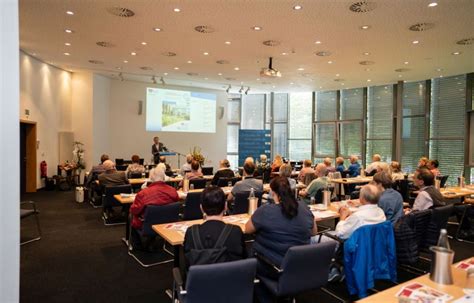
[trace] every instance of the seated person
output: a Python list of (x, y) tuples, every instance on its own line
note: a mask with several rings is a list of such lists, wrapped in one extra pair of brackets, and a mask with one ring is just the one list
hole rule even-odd
[(298, 177), (298, 181), (303, 182), (304, 182), (306, 174), (314, 174), (314, 169), (312, 168), (312, 164), (311, 160), (307, 160), (309, 159), (303, 161), (303, 167), (300, 171)]
[[(191, 163), (191, 171), (186, 173), (184, 177), (185, 178), (189, 180), (201, 178), (203, 177), (202, 171), (201, 173), (200, 168), (199, 162), (198, 162), (194, 160)], [(179, 186), (183, 186), (183, 181), (181, 181), (179, 185)]]
[(231, 178), (235, 177), (234, 173), (230, 168), (230, 164), (228, 160), (226, 159), (219, 161), (219, 168), (214, 175), (214, 176), (211, 182), (212, 185), (217, 185), (220, 178)]
[(435, 178), (428, 168), (421, 168), (417, 169), (413, 178), (414, 184), (419, 188), (419, 192), (414, 202), (412, 210), (423, 210), (446, 205), (443, 197), (439, 189), (435, 188), (434, 183)]
[(283, 163), (283, 159), (281, 155), (277, 154), (275, 157), (273, 162), (271, 166), (271, 172), (279, 172), (280, 167)]
[(424, 156), (420, 158), (418, 164), (418, 168), (428, 168), (429, 159), (426, 157)]
[(186, 173), (191, 171), (191, 164), (193, 160), (194, 160), (192, 155), (191, 154), (187, 154), (189, 155), (186, 155), (186, 163), (182, 165), (181, 169), (180, 174), (184, 177)]
[(309, 173), (305, 175), (304, 181), (303, 182), (306, 187), (309, 186), (314, 179), (316, 179), (316, 176), (314, 172), (310, 174)]
[[(301, 190), (299, 193), (300, 196), (303, 197), (303, 201), (307, 203), (305, 204), (310, 204), (311, 200), (311, 197), (315, 197), (317, 192), (321, 189), (328, 187), (329, 182), (327, 176), (326, 178), (327, 172), (326, 164), (320, 163), (316, 166), (315, 173), (315, 174), (317, 178), (312, 181), (306, 188)], [(320, 203), (323, 201), (316, 201), (316, 203)]]
[(372, 175), (376, 172), (379, 165), (381, 161), (381, 156), (378, 154), (374, 154), (372, 158), (372, 163), (366, 168), (365, 173), (368, 175)]
[(391, 172), (392, 178), (393, 181), (406, 179), (405, 178), (405, 175), (401, 171), (401, 167), (400, 163), (396, 161), (392, 161), (390, 165)]
[(438, 168), (439, 166), (439, 161), (437, 160), (430, 160), (427, 165), (428, 168), (435, 177), (441, 176), (441, 174)]
[(253, 177), (255, 169), (255, 164), (248, 162), (244, 164), (243, 171), (243, 180), (236, 183), (233, 187), (231, 192), (228, 196), (228, 201), (232, 201), (237, 193), (244, 192), (250, 192), (253, 187), (255, 193), (259, 192), (263, 192), (263, 184), (262, 180), (256, 179)]
[(384, 172), (380, 172), (375, 174), (373, 178), (373, 182), (377, 187), (381, 193), (378, 205), (384, 212), (387, 220), (391, 221), (394, 224), (399, 218), (403, 216), (403, 199), (400, 193), (392, 188), (392, 179), (388, 173)]
[[(155, 167), (150, 173), (150, 179), (152, 183), (142, 190), (137, 194), (133, 203), (130, 208), (130, 213), (134, 216), (131, 223), (132, 229), (142, 229), (143, 215), (147, 205), (164, 205), (179, 201), (179, 197), (177, 191), (173, 187), (168, 185), (164, 182), (165, 178), (165, 174), (163, 170)], [(137, 246), (140, 246), (139, 242)]]
[(350, 158), (350, 163), (351, 163), (348, 168), (349, 173), (349, 177), (355, 177), (359, 176), (360, 172), (360, 165), (358, 162), (358, 156), (354, 155), (351, 155)]
[(337, 157), (336, 160), (336, 171), (341, 173), (341, 177), (342, 175), (345, 170), (344, 162), (344, 158), (342, 157)]
[(105, 171), (105, 169), (103, 163), (107, 160), (109, 160), (109, 156), (105, 154), (104, 153), (101, 157), (100, 161), (102, 161), (97, 165), (93, 166), (90, 172), (89, 173), (88, 178), (86, 182), (86, 186), (89, 186), (94, 179), (95, 178), (97, 178), (97, 176)]
[[(273, 179), (270, 184), (273, 199), (275, 203), (264, 205), (258, 208), (252, 216), (247, 222), (245, 228), (245, 233), (255, 233), (256, 237), (253, 246), (253, 250), (267, 259), (279, 267), (288, 249), (293, 246), (300, 245), (309, 244), (311, 236), (317, 234), (317, 226), (314, 221), (314, 217), (310, 210), (304, 203), (296, 201), (291, 191), (287, 178), (279, 176)], [(260, 261), (256, 270), (263, 275), (267, 275), (271, 278), (277, 276), (272, 270), (267, 268)]]
[(283, 164), (280, 168), (280, 176), (285, 177), (287, 178), (290, 185), (290, 187), (292, 191), (296, 189), (296, 180), (292, 178), (291, 177), (292, 172), (292, 168), (290, 164)]
[(195, 239), (193, 238), (192, 229), (197, 228), (201, 243), (204, 249), (212, 249), (215, 245), (218, 239), (225, 230), (226, 226), (230, 227), (229, 233), (224, 243), (225, 251), (218, 259), (214, 260), (216, 263), (232, 261), (238, 260), (246, 258), (247, 254), (243, 234), (241, 228), (235, 225), (223, 223), (223, 215), (227, 208), (225, 194), (221, 188), (213, 186), (206, 187), (202, 194), (202, 198), (201, 209), (204, 214), (205, 222), (199, 225), (194, 225), (186, 230), (183, 247), (186, 261), (186, 268), (195, 264), (192, 255), (192, 251), (197, 249)]
[(260, 163), (257, 164), (255, 172), (255, 176), (263, 176), (265, 172), (269, 169), (271, 170), (269, 163), (267, 161), (267, 157), (265, 154), (261, 154), (260, 157)]
[(115, 168), (115, 164), (114, 162), (110, 160), (106, 160), (103, 164), (105, 171), (97, 177), (101, 186), (109, 186), (120, 185), (129, 184), (128, 179), (124, 171), (117, 171)]
[(335, 229), (335, 235), (342, 239), (348, 239), (356, 229), (362, 226), (370, 224), (377, 224), (386, 221), (386, 218), (384, 212), (377, 204), (381, 195), (379, 190), (375, 185), (369, 184), (362, 187), (360, 193), (360, 205), (355, 213), (351, 213), (348, 207), (343, 206), (339, 210), (340, 217)]
[(128, 165), (126, 170), (125, 172), (128, 178), (132, 177), (131, 176), (131, 174), (141, 174), (145, 172), (145, 167), (139, 163), (140, 161), (140, 157), (137, 155), (133, 155), (131, 158), (132, 164)]
[(158, 167), (164, 171), (167, 177), (168, 176), (173, 175), (173, 173), (169, 164), (166, 163), (166, 157), (164, 156), (160, 156), (159, 159), (159, 164), (156, 166)]
[(327, 174), (328, 173), (332, 173), (336, 171), (336, 168), (332, 166), (332, 159), (330, 157), (326, 157), (323, 161), (323, 162), (326, 167)]

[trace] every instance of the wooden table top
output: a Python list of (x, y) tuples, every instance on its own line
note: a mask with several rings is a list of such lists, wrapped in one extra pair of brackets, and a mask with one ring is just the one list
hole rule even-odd
[[(135, 195), (128, 196), (128, 193), (125, 197), (120, 194), (116, 194), (118, 195), (114, 195), (114, 198), (122, 204), (130, 204), (134, 203)], [(187, 196), (187, 193), (182, 191), (183, 190), (178, 190), (177, 192), (180, 199), (181, 200), (185, 200)], [(233, 187), (222, 187), (222, 191), (223, 190), (225, 194), (229, 194), (231, 192), (232, 188)], [(195, 189), (194, 190), (190, 190), (187, 192), (201, 192), (205, 189)]]
[(472, 195), (474, 195), (474, 187), (471, 186), (467, 187), (467, 186), (463, 188), (459, 187), (448, 187), (445, 189), (440, 189), (440, 191), (445, 199), (452, 199), (464, 197)]
[[(202, 219), (197, 220), (185, 221), (180, 221), (172, 223), (161, 224), (152, 226), (153, 230), (157, 233), (171, 245), (182, 245), (184, 241), (185, 232), (188, 227), (197, 224), (201, 224), (205, 221)], [(245, 225), (250, 217), (248, 214), (240, 214), (238, 215), (224, 216), (224, 222), (229, 224), (233, 224), (239, 226), (244, 233)]]
[[(429, 279), (429, 274), (426, 274), (393, 287), (385, 290), (373, 295), (363, 299), (357, 302), (367, 303), (372, 302), (376, 303), (383, 302), (395, 302), (393, 303), (399, 302), (398, 298), (396, 295), (403, 287), (416, 282), (430, 287), (453, 296), (454, 300), (459, 298), (465, 295), (463, 291), (463, 287), (465, 286), (467, 274), (466, 270), (456, 268), (457, 263), (452, 266), (453, 285), (446, 285), (438, 284), (434, 282)], [(465, 261), (469, 261), (471, 258), (464, 260)]]
[(359, 184), (371, 182), (373, 179), (373, 177), (355, 177), (351, 178), (344, 178), (330, 179), (329, 181), (333, 183), (346, 184)]

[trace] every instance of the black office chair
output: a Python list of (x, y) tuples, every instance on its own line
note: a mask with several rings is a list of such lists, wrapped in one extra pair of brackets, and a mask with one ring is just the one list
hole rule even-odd
[(193, 179), (189, 180), (189, 184), (190, 186), (193, 185), (194, 187), (194, 189), (202, 189), (206, 187), (207, 180), (203, 178), (195, 178), (197, 179)]
[(132, 193), (132, 188), (130, 184), (125, 185), (111, 186), (105, 186), (103, 189), (102, 203), (103, 209), (102, 218), (104, 222), (104, 225), (108, 226), (125, 224), (127, 219), (122, 216), (111, 216), (110, 210), (115, 207), (124, 206), (114, 198), (114, 195), (124, 193)]
[(200, 207), (202, 200), (202, 193), (200, 192), (188, 192), (186, 198), (184, 205), (183, 216), (183, 220), (189, 220), (202, 219), (203, 217), (202, 211), (201, 211)]
[(101, 188), (99, 184), (97, 183), (98, 177), (100, 173), (98, 173), (94, 172), (93, 174), (92, 172), (91, 180), (86, 186), (88, 189), (88, 193), (89, 197), (88, 198), (90, 205), (94, 208), (101, 208), (102, 206), (102, 193), (100, 189)]
[(122, 158), (116, 158), (115, 160), (115, 164), (118, 165), (124, 165), (124, 159)]
[(227, 187), (231, 181), (233, 187), (235, 184), (236, 183), (242, 179), (243, 178), (237, 177), (227, 178), (223, 177), (221, 178), (219, 178), (217, 184), (218, 187)]
[(139, 159), (139, 164), (142, 165), (144, 165), (144, 159), (142, 158)]
[[(157, 234), (152, 228), (153, 225), (175, 222), (179, 221), (179, 211), (181, 206), (180, 202), (163, 205), (147, 205), (144, 212), (143, 219), (143, 225), (141, 230), (134, 229), (139, 237), (143, 247), (148, 248), (156, 239)], [(142, 267), (149, 267), (161, 264), (172, 262), (174, 259), (161, 260), (157, 262), (147, 263), (144, 260), (144, 251), (137, 253), (133, 246), (132, 232), (132, 228), (130, 228), (129, 245), (128, 254), (134, 258)], [(166, 241), (163, 245), (163, 250), (172, 256), (174, 254), (170, 252), (165, 248)]]
[(131, 179), (138, 179), (142, 178), (142, 173), (136, 172), (130, 172), (128, 178)]
[[(40, 240), (42, 235), (38, 216), (39, 212), (36, 207), (36, 203), (33, 201), (22, 201), (24, 202), (20, 202), (20, 220), (22, 220), (28, 217), (33, 216), (35, 217), (37, 227), (38, 235), (38, 236), (34, 238), (20, 243), (20, 245), (22, 245), (36, 241)], [(31, 205), (32, 209), (29, 209), (21, 208), (22, 205)]]
[(282, 297), (292, 299), (298, 294), (309, 290), (320, 289), (339, 300), (344, 301), (322, 287), (327, 284), (330, 265), (335, 253), (337, 242), (321, 242), (316, 245), (312, 244), (291, 247), (287, 252), (281, 264), (281, 267), (278, 267), (262, 255), (256, 254), (257, 259), (262, 262), (262, 266), (269, 266), (274, 269), (279, 276), (278, 280), (274, 280), (270, 278), (257, 273), (257, 276), (263, 286), (274, 296), (280, 298)]
[(447, 181), (449, 177), (449, 175), (444, 175), (446, 176), (437, 176), (436, 178), (440, 180), (440, 187), (443, 188), (444, 188)]
[(422, 247), (423, 251), (428, 252), (430, 246), (436, 246), (439, 238), (440, 230), (442, 229), (446, 229), (448, 222), (449, 218), (453, 212), (453, 205), (449, 205), (445, 206), (439, 207), (432, 209), (431, 218), (426, 228), (426, 232), (423, 238)]
[(202, 170), (203, 175), (213, 175), (213, 167), (201, 167), (201, 172)]
[(184, 284), (179, 268), (173, 268), (174, 284), (180, 302), (189, 303), (200, 303), (204, 302), (223, 303), (252, 303), (253, 299), (254, 283), (257, 263), (256, 259), (251, 258), (243, 260), (213, 264), (203, 265), (195, 265), (190, 267), (187, 276), (185, 289)]
[(126, 171), (126, 170), (128, 166), (129, 165), (116, 165), (116, 170), (119, 171)]
[(409, 185), (410, 181), (406, 179), (402, 179), (400, 180), (396, 180), (393, 184), (393, 188), (401, 194), (403, 198), (403, 201), (410, 201), (409, 189)]
[[(238, 192), (240, 193), (236, 193), (232, 207), (231, 212), (234, 215), (239, 214), (248, 213), (249, 207), (249, 203), (248, 199), (250, 194), (250, 192)], [(258, 207), (260, 207), (262, 202), (262, 197), (263, 193), (261, 192), (255, 192), (255, 197), (259, 198), (258, 199)]]

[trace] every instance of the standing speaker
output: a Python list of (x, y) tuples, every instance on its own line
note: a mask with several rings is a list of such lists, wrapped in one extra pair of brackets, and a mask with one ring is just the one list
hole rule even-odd
[(138, 102), (138, 115), (142, 115), (143, 109), (143, 102), (144, 101), (140, 100)]

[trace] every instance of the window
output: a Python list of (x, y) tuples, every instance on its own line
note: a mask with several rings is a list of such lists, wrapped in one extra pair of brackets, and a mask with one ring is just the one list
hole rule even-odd
[(419, 158), (423, 156), (427, 156), (425, 149), (425, 99), (426, 83), (423, 81), (417, 82), (406, 83), (403, 85), (402, 108), (402, 113), (403, 117), (402, 124), (401, 147), (401, 160), (402, 170), (406, 172), (412, 172), (416, 169)]
[(242, 104), (242, 118), (241, 129), (257, 129), (261, 130), (264, 129), (264, 124), (265, 102), (265, 94), (256, 94), (254, 95), (243, 95)]
[(360, 87), (355, 89), (351, 89), (341, 90), (340, 103), (340, 120), (342, 121), (339, 125), (339, 148), (338, 155), (342, 155), (346, 160), (352, 155), (357, 155), (360, 159), (362, 155), (362, 146), (363, 140), (362, 131), (364, 100), (364, 90)]
[(367, 114), (367, 135), (366, 158), (367, 160), (371, 159), (373, 154), (380, 154), (383, 161), (390, 162), (392, 157), (393, 115), (393, 85), (387, 85), (383, 86), (368, 87)]
[(466, 75), (432, 79), (431, 90), (431, 109), (429, 155), (431, 159), (437, 159), (440, 164), (439, 169), (443, 175), (449, 175), (448, 184), (455, 184), (457, 181), (457, 177), (464, 173), (464, 144), (465, 126), (466, 104)]
[(288, 94), (280, 93), (274, 93), (272, 103), (273, 111), (272, 115), (273, 119), (272, 140), (272, 153), (273, 157), (278, 154), (284, 157), (288, 157)]
[(289, 99), (289, 140), (288, 144), (289, 150), (289, 159), (297, 161), (308, 159), (311, 159), (311, 138), (312, 132), (311, 128), (312, 124), (311, 122), (312, 116), (312, 95), (311, 91), (306, 93), (291, 93)]
[(231, 164), (231, 168), (236, 169), (238, 166), (238, 153), (239, 133), (241, 117), (241, 95), (235, 94), (228, 97), (227, 110), (227, 158)]

